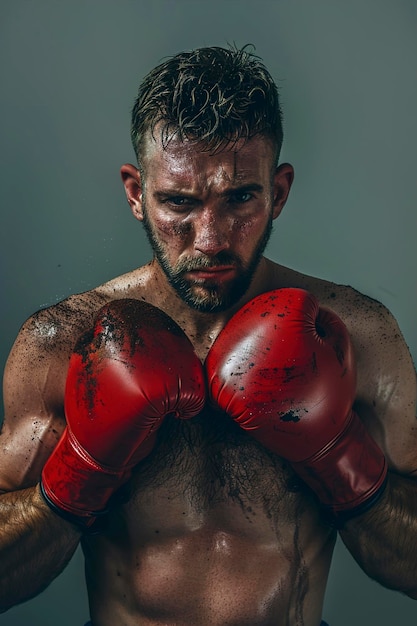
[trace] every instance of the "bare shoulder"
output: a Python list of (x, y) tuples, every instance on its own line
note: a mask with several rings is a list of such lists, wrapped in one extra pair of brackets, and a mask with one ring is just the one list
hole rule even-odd
[(334, 308), (345, 323), (350, 333), (355, 350), (358, 375), (356, 409), (385, 453), (391, 468), (404, 473), (417, 473), (417, 420), (416, 416), (417, 392), (416, 373), (410, 352), (396, 320), (387, 307), (349, 287), (339, 289), (340, 300)]
[(32, 374), (47, 364), (48, 368), (53, 363), (66, 362), (75, 343), (81, 334), (91, 327), (99, 309), (112, 300), (133, 297), (141, 297), (139, 271), (133, 271), (85, 292), (73, 295), (53, 305), (44, 308), (36, 312), (28, 318), (22, 326), (13, 347), (6, 366), (6, 373), (17, 365), (20, 370), (30, 369)]
[(377, 351), (386, 349), (392, 343), (396, 344), (401, 343), (403, 339), (396, 320), (389, 310), (380, 302), (362, 293), (350, 286), (339, 284), (319, 278), (303, 274), (287, 268), (278, 267), (275, 271), (277, 276), (276, 281), (279, 286), (303, 288), (315, 295), (321, 305), (334, 311), (343, 321), (348, 329), (357, 351), (357, 357), (365, 356), (371, 345)]
[(64, 405), (64, 391), (69, 359), (75, 344), (80, 335), (91, 327), (98, 310), (109, 301), (122, 296), (122, 292), (99, 288), (72, 296), (56, 304), (38, 311), (29, 317), (22, 326), (15, 341), (7, 361), (4, 373), (4, 417), (0, 437), (0, 491), (7, 491), (33, 485), (38, 481), (43, 465), (56, 444), (65, 426)]
[[(106, 298), (96, 291), (92, 290), (81, 294), (74, 295), (55, 304), (37, 311), (26, 320), (21, 328), (14, 344), (6, 366), (6, 372), (18, 362), (20, 367), (28, 365), (33, 372), (37, 368), (42, 368), (42, 363), (51, 361), (65, 360), (65, 353), (70, 350), (81, 333), (90, 326), (98, 309), (105, 304)], [(35, 362), (32, 358), (37, 357)]]
[(322, 306), (332, 309), (344, 322), (348, 330), (355, 349), (355, 354), (360, 376), (359, 384), (369, 385), (371, 377), (383, 372), (386, 379), (400, 372), (407, 378), (411, 375), (415, 380), (415, 372), (410, 353), (396, 319), (387, 307), (382, 303), (358, 291), (350, 286), (333, 284), (321, 281), (316, 284), (314, 292)]

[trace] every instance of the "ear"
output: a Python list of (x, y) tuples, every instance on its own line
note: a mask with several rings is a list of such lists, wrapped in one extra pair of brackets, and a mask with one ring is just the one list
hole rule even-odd
[(142, 201), (142, 184), (140, 172), (136, 167), (130, 164), (125, 164), (121, 167), (120, 171), (128, 202), (135, 218), (141, 221), (143, 220)]
[(294, 168), (289, 163), (285, 163), (278, 166), (274, 175), (273, 184), (274, 195), (273, 202), (273, 219), (275, 219), (279, 216), (283, 209), (288, 197), (294, 177)]

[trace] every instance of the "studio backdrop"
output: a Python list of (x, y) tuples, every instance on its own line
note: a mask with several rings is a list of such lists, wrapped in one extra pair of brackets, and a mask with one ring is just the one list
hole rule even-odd
[[(415, 360), (417, 353), (417, 184), (417, 3), (413, 0), (171, 0), (0, 0), (1, 215), (0, 242), (1, 277), (1, 360), (3, 366), (21, 324), (33, 311), (101, 283), (148, 261), (151, 255), (141, 225), (131, 216), (119, 175), (120, 164), (135, 161), (129, 138), (130, 111), (140, 79), (165, 57), (187, 49), (209, 45), (253, 44), (280, 87), (285, 123), (285, 141), (281, 160), (293, 163), (296, 180), (284, 212), (276, 222), (267, 255), (302, 272), (349, 285), (384, 303), (396, 317)], [(326, 596), (324, 617), (332, 626), (417, 625), (417, 603), (369, 580), (338, 541)], [(88, 617), (81, 551), (77, 553), (65, 572), (38, 597), (0, 616), (0, 626), (81, 626)]]

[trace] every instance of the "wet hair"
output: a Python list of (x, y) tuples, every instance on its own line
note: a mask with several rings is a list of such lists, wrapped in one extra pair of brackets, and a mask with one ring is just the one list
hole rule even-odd
[(277, 161), (283, 140), (282, 118), (277, 87), (268, 71), (258, 57), (248, 50), (246, 45), (243, 49), (214, 47), (199, 48), (189, 52), (182, 52), (169, 58), (149, 72), (140, 85), (132, 113), (131, 138), (138, 162), (141, 167), (145, 140), (149, 130), (155, 138), (155, 126), (160, 123), (162, 145), (166, 146), (174, 136), (182, 141), (191, 140), (201, 142), (205, 150), (214, 153), (227, 147), (242, 139), (247, 140), (256, 135), (261, 135), (271, 139)]

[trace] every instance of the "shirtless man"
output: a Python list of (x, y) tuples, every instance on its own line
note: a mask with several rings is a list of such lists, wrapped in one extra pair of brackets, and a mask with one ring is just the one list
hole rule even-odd
[[(320, 626), (325, 588), (337, 531), (364, 571), (382, 584), (417, 598), (417, 471), (416, 380), (410, 355), (392, 315), (380, 304), (346, 287), (303, 275), (263, 257), (273, 221), (282, 213), (294, 175), (290, 164), (277, 164), (283, 134), (276, 88), (260, 61), (246, 52), (209, 48), (175, 56), (151, 72), (142, 84), (133, 112), (132, 136), (139, 166), (125, 165), (120, 169), (132, 214), (144, 224), (155, 254), (147, 265), (33, 315), (22, 328), (9, 357), (5, 373), (5, 419), (1, 436), (0, 477), (1, 559), (0, 604), (2, 611), (39, 593), (63, 570), (81, 540), (85, 561), (92, 626), (182, 625), (205, 626)], [(307, 352), (310, 364), (292, 376)]]

